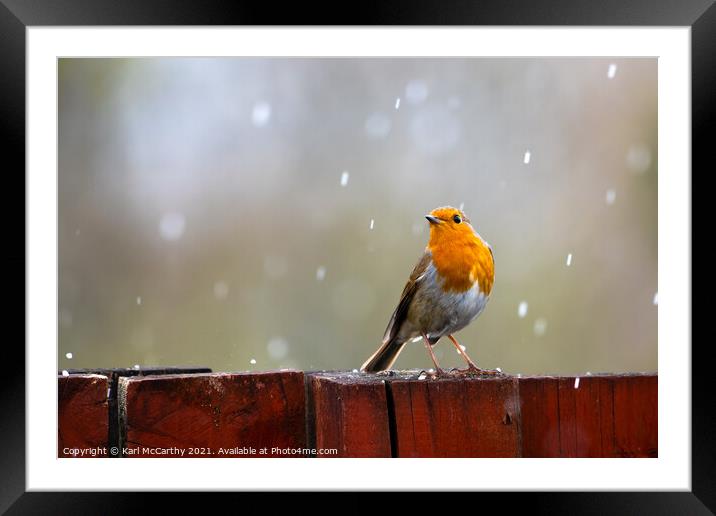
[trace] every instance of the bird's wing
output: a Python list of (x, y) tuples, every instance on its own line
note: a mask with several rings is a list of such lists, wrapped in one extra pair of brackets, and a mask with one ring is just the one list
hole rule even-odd
[(419, 286), (423, 279), (431, 261), (431, 253), (426, 249), (421, 258), (415, 266), (404, 288), (398, 305), (392, 315), (384, 334), (383, 343), (395, 338), (407, 316), (410, 305)]

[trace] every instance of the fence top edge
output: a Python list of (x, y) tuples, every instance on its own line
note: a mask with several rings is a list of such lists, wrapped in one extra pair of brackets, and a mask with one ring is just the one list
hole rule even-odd
[(208, 373), (213, 372), (211, 368), (203, 366), (142, 366), (138, 367), (116, 368), (70, 368), (58, 371), (58, 375), (63, 371), (67, 371), (70, 375), (85, 374), (99, 374), (107, 376), (116, 375), (122, 376), (133, 375), (166, 374), (187, 372), (188, 374), (201, 373)]
[(364, 373), (352, 371), (309, 371), (305, 373), (306, 377), (322, 381), (337, 383), (344, 385), (359, 385), (389, 383), (418, 382), (441, 383), (472, 382), (509, 382), (532, 381), (569, 381), (573, 382), (578, 378), (585, 380), (590, 378), (611, 379), (609, 380), (635, 378), (657, 378), (659, 374), (655, 372), (597, 373), (573, 374), (569, 375), (516, 375), (507, 373), (499, 375), (462, 376), (458, 375), (433, 378), (425, 374), (425, 370), (414, 369), (414, 370), (398, 370), (381, 373)]
[(84, 379), (92, 379), (109, 380), (109, 378), (105, 375), (98, 374), (94, 373), (84, 373), (80, 374), (67, 374), (69, 375), (58, 374), (58, 380), (71, 379), (69, 378)]
[(298, 375), (303, 376), (304, 372), (296, 369), (275, 369), (277, 370), (255, 371), (237, 371), (215, 372), (187, 373), (178, 373), (155, 375), (148, 374), (146, 375), (124, 376), (119, 378), (119, 383), (123, 384), (137, 382), (158, 382), (182, 379), (196, 379), (215, 380), (237, 378), (250, 378), (254, 377), (258, 379), (278, 376), (294, 376)]
[[(261, 377), (284, 374), (289, 376), (300, 374), (306, 377), (346, 384), (370, 384), (409, 381), (451, 382), (458, 381), (515, 381), (564, 380), (573, 381), (579, 378), (583, 380), (591, 378), (611, 379), (628, 378), (658, 378), (658, 372), (622, 372), (616, 373), (604, 372), (562, 375), (551, 374), (539, 375), (504, 374), (499, 376), (489, 375), (472, 376), (450, 375), (443, 377), (433, 378), (424, 370), (417, 369), (405, 370), (392, 370), (380, 373), (365, 373), (353, 371), (338, 370), (303, 371), (296, 369), (278, 369), (259, 371), (206, 371), (201, 368), (190, 368), (196, 371), (181, 371), (179, 367), (175, 373), (169, 367), (140, 370), (126, 370), (126, 375), (124, 370), (112, 369), (102, 370), (98, 369), (82, 370), (66, 370), (67, 374), (58, 373), (58, 379), (67, 378), (102, 378), (109, 379), (112, 373), (118, 374), (123, 381), (159, 381), (180, 378), (198, 378)], [(160, 374), (152, 374), (152, 371), (163, 372)]]

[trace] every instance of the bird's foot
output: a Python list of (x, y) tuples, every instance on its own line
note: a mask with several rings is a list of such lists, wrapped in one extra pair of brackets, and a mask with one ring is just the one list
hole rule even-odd
[(421, 370), (418, 375), (418, 379), (421, 380), (428, 378), (432, 380), (437, 379), (442, 377), (442, 378), (450, 376), (450, 373), (441, 368), (436, 369), (438, 370), (429, 369), (431, 370)]

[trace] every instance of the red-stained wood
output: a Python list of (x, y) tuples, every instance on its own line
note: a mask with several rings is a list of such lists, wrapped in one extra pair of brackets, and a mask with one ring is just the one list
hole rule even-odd
[(58, 457), (108, 457), (109, 420), (108, 415), (108, 380), (106, 376), (91, 374), (58, 376)]
[[(111, 380), (104, 375), (74, 374), (59, 377), (59, 456), (77, 456), (68, 450), (113, 447), (112, 435), (122, 434), (117, 443), (127, 456), (184, 456), (214, 457), (309, 456), (312, 449), (336, 451), (330, 454), (317, 453), (325, 457), (658, 457), (658, 376), (645, 374), (591, 375), (576, 377), (481, 377), (459, 376), (419, 379), (419, 371), (368, 374), (339, 372), (305, 373), (294, 371), (255, 373), (178, 374), (154, 376), (169, 372), (169, 368), (155, 368), (146, 375), (118, 379), (120, 421), (112, 418)], [(301, 453), (287, 453), (279, 450), (297, 450)], [(159, 455), (154, 448), (168, 453)]]
[[(317, 457), (391, 457), (391, 442), (385, 380), (375, 375), (368, 376), (348, 373), (308, 373), (308, 381), (309, 399), (312, 403), (313, 408), (309, 424), (309, 433), (312, 437), (311, 446), (318, 450)], [(336, 450), (335, 454), (322, 454), (319, 450)]]
[(658, 457), (658, 404), (657, 400), (658, 380), (656, 376), (631, 376), (614, 383), (614, 445), (612, 450), (613, 456), (622, 457)]
[[(156, 375), (179, 374), (210, 373), (211, 369), (207, 367), (197, 366), (140, 366), (142, 367), (124, 368), (70, 369), (65, 371), (71, 376), (78, 374), (99, 374), (107, 377), (109, 382), (108, 389), (109, 423), (109, 448), (119, 448), (119, 435), (118, 408), (117, 395), (119, 378), (126, 377)], [(110, 453), (110, 457), (118, 457)]]
[(558, 387), (557, 380), (553, 378), (522, 378), (518, 381), (521, 418), (521, 431), (522, 453), (523, 457), (547, 457), (560, 456), (560, 436), (558, 423), (559, 405)]
[(511, 377), (475, 377), (436, 379), (394, 379), (388, 382), (389, 400), (393, 408), (395, 429), (393, 439), (394, 454), (398, 457), (520, 457), (519, 428), (519, 407), (517, 381)]
[(591, 375), (578, 377), (525, 377), (519, 379), (520, 400), (522, 420), (522, 452), (524, 457), (657, 457), (657, 377), (653, 375), (633, 375)]
[[(121, 378), (119, 383), (120, 437), (124, 456), (225, 457), (296, 457), (305, 455), (305, 406), (303, 373), (295, 370), (257, 373), (219, 373)], [(301, 450), (301, 453), (286, 453), (282, 450)], [(156, 451), (169, 452), (160, 456)]]

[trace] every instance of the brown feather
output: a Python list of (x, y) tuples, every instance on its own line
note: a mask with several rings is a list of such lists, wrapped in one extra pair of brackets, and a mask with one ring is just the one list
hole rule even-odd
[(428, 267), (431, 260), (431, 254), (427, 249), (414, 268), (402, 292), (399, 303), (392, 315), (385, 332), (382, 344), (376, 352), (362, 365), (361, 370), (365, 372), (375, 372), (390, 368), (406, 343), (398, 341), (398, 336), (402, 325), (407, 317), (411, 303), (420, 284), (421, 277)]
[(408, 313), (409, 308), (419, 284), (419, 279), (427, 269), (431, 260), (431, 255), (430, 251), (426, 250), (414, 268), (407, 283), (406, 284), (401, 295), (400, 300), (390, 319), (383, 338), (384, 343), (396, 337)]

